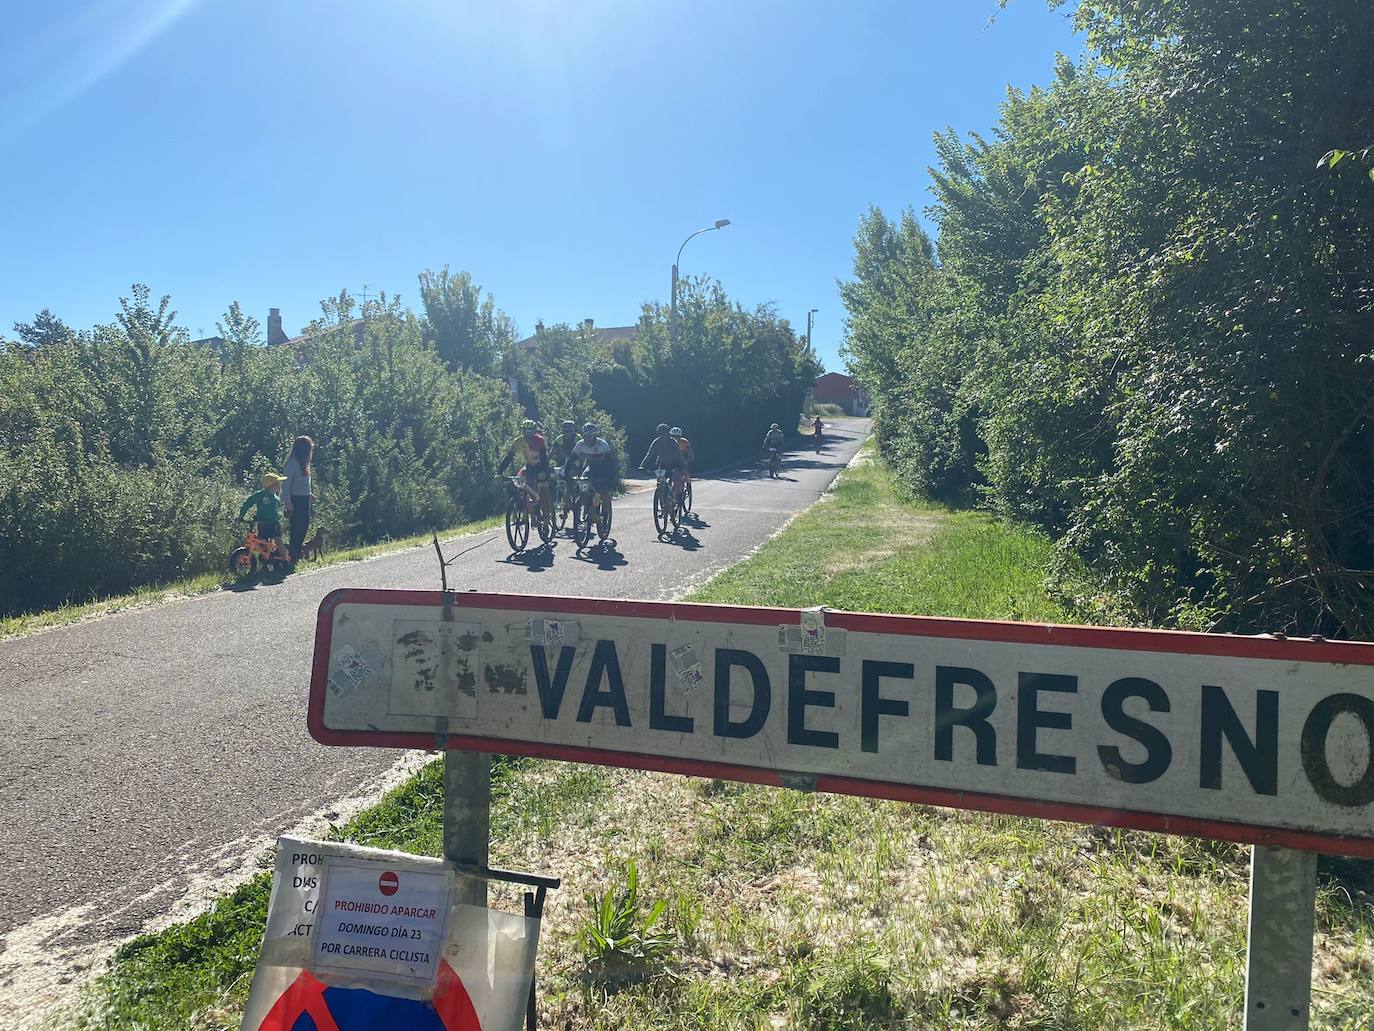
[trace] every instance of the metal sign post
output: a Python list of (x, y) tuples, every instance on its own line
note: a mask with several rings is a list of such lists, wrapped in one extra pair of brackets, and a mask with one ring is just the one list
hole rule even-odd
[(1315, 903), (1316, 853), (1260, 845), (1252, 846), (1244, 1031), (1305, 1031), (1309, 1025)]
[[(490, 790), (491, 756), (487, 753), (445, 749), (444, 756), (443, 848), (445, 858), (460, 868), (487, 868), (490, 825)], [(459, 882), (463, 902), (479, 906), (487, 906), (487, 887), (485, 878), (465, 877)]]

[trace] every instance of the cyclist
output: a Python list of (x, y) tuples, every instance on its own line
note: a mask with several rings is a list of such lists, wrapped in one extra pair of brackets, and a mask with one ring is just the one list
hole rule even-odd
[(641, 470), (645, 470), (650, 459), (654, 458), (656, 473), (660, 470), (671, 473), (672, 478), (673, 503), (677, 503), (681, 497), (683, 477), (686, 465), (686, 460), (682, 450), (670, 434), (670, 427), (665, 423), (659, 423), (656, 429), (657, 433), (639, 466)]
[(785, 442), (785, 438), (778, 423), (774, 422), (771, 426), (764, 439), (763, 445), (765, 452), (777, 452), (779, 455)]
[(617, 485), (618, 479), (614, 450), (607, 440), (598, 436), (599, 428), (594, 422), (588, 422), (581, 427), (581, 439), (573, 446), (567, 465), (586, 468), (590, 485), (599, 497), (603, 510), (609, 506), (611, 493)]
[(821, 448), (823, 423), (819, 416), (816, 416), (813, 423), (813, 438), (815, 447), (818, 452)]
[(683, 476), (685, 485), (684, 490), (690, 488), (691, 480), (691, 468), (695, 459), (694, 450), (689, 439), (685, 437), (681, 428), (675, 426), (670, 429), (670, 436), (676, 441), (684, 459), (684, 471)]
[(562, 483), (562, 508), (565, 515), (572, 505), (572, 471), (570, 467), (573, 451), (579, 439), (574, 421), (566, 418), (562, 423), (560, 436), (555, 438), (551, 446), (553, 461), (558, 467)]
[(497, 472), (503, 475), (516, 457), (520, 458), (521, 472), (534, 483), (540, 508), (551, 517), (552, 513), (547, 486), (550, 473), (549, 451), (544, 438), (534, 420), (526, 418), (521, 423), (521, 434), (510, 446)]
[(674, 427), (669, 431), (671, 437), (676, 441), (684, 459), (689, 480), (690, 478), (690, 470), (695, 458), (693, 448), (689, 439), (685, 437), (680, 427)]
[(254, 509), (254, 518), (257, 523), (257, 534), (259, 538), (274, 542), (274, 557), (283, 560), (290, 560), (290, 554), (283, 545), (280, 514), (282, 508), (281, 489), (287, 478), (275, 472), (267, 472), (260, 479), (262, 489), (248, 497), (240, 508), (239, 519), (247, 522), (246, 516), (250, 508)]

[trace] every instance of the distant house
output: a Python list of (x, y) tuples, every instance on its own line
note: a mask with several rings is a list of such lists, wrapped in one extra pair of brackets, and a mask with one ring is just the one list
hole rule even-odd
[[(284, 346), (299, 347), (307, 343), (315, 334), (301, 334), (289, 338), (283, 328), (280, 308), (270, 308), (267, 323), (267, 346)], [(222, 336), (212, 336), (192, 341), (194, 345), (202, 346), (222, 355), (227, 347), (227, 342)], [(363, 344), (365, 336), (365, 320), (360, 318), (352, 320), (348, 323), (352, 330), (355, 342), (359, 347)]]
[[(268, 345), (279, 344), (294, 347), (298, 347), (306, 343), (319, 333), (302, 334), (288, 338), (282, 330), (280, 311), (276, 308), (271, 308), (268, 321)], [(355, 344), (360, 347), (364, 343), (366, 319), (359, 318), (351, 320), (346, 324), (352, 329)]]
[(840, 373), (832, 372), (824, 375), (817, 379), (813, 388), (813, 398), (816, 403), (826, 403), (838, 405), (851, 415), (863, 416), (868, 414), (870, 402), (867, 392), (849, 376)]
[[(618, 343), (633, 341), (637, 335), (637, 326), (609, 327), (595, 327), (592, 319), (583, 319), (582, 328), (592, 333), (596, 344), (601, 347), (609, 348)], [(536, 333), (515, 343), (516, 350), (528, 352), (534, 350), (538, 345), (539, 339), (545, 328), (543, 321), (536, 323)]]

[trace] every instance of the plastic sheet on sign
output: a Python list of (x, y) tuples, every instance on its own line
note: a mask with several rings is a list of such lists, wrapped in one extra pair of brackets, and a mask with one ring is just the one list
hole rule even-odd
[[(283, 837), (279, 841), (266, 931), (241, 1031), (298, 1031), (302, 1028), (344, 1031), (515, 1031), (523, 1026), (538, 940), (538, 920), (453, 902), (453, 870), (441, 860), (338, 843)], [(367, 942), (362, 959), (323, 968), (314, 960), (325, 944), (345, 943), (331, 955)], [(415, 898), (442, 899), (447, 912), (429, 916), (427, 900), (416, 904)], [(330, 924), (318, 910), (327, 897), (337, 909)], [(425, 955), (431, 933), (441, 938), (437, 957)], [(377, 871), (376, 896), (359, 894), (372, 886), (369, 867)], [(421, 896), (405, 894), (413, 882), (424, 882)], [(329, 892), (330, 870), (348, 871), (337, 875), (336, 891)], [(346, 876), (349, 902), (340, 906)]]

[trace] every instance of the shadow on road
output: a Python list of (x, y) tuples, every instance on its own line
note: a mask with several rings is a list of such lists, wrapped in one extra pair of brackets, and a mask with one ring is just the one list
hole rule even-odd
[(574, 556), (576, 560), (589, 563), (604, 571), (614, 571), (628, 564), (627, 559), (618, 549), (618, 543), (613, 539), (608, 539), (602, 543), (592, 546), (585, 550), (579, 550)]
[(676, 546), (687, 552), (695, 552), (702, 548), (702, 542), (697, 538), (686, 527), (668, 536), (659, 536), (655, 543)]
[(536, 548), (527, 550), (521, 553), (512, 553), (500, 562), (507, 564), (523, 566), (527, 572), (542, 572), (548, 569), (553, 565), (555, 556), (554, 548), (556, 542), (549, 542)]

